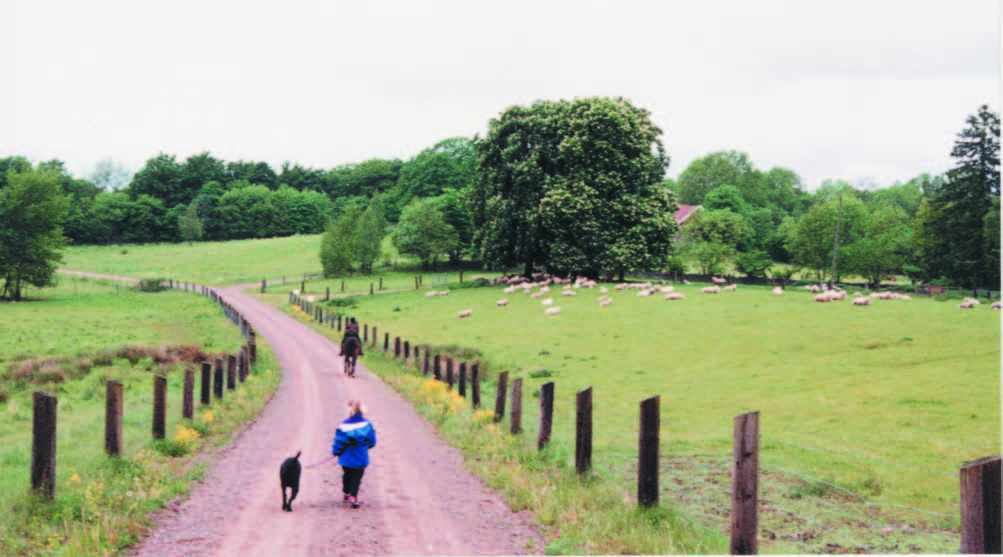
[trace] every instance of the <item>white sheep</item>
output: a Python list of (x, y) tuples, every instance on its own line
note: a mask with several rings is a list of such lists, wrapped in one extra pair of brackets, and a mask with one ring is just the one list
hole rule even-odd
[(736, 284), (732, 284), (727, 286), (723, 289), (726, 291), (737, 291), (737, 286)]
[(817, 302), (830, 302), (832, 301), (832, 297), (830, 296), (828, 292), (820, 294), (819, 294), (814, 297), (814, 301)]
[(554, 306), (556, 307), (552, 307), (545, 310), (545, 314), (548, 315), (555, 315), (559, 313), (560, 313), (561, 309), (559, 306)]
[(549, 286), (543, 286), (540, 290), (541, 293), (549, 292)]
[(542, 291), (539, 291), (534, 293), (530, 296), (534, 299), (536, 299), (541, 297), (546, 293)]
[(627, 287), (628, 287), (626, 283), (622, 283), (615, 286), (615, 290), (619, 291), (627, 289)]
[(516, 287), (514, 285), (506, 287), (503, 291), (507, 294), (510, 294), (514, 292)]
[(702, 288), (702, 292), (706, 294), (717, 294), (721, 291), (720, 287), (716, 286), (711, 286), (709, 287), (704, 287)]
[(429, 297), (428, 298), (437, 296), (439, 292), (435, 291), (430, 291), (425, 294), (425, 297)]
[(457, 313), (458, 318), (466, 318), (471, 316), (472, 314), (472, 310), (470, 309), (466, 309)]
[(445, 296), (449, 294), (450, 292), (448, 289), (447, 290), (441, 291), (437, 294), (440, 296)]
[(549, 306), (553, 304), (553, 299), (551, 298), (547, 298), (542, 301), (541, 304), (545, 306)]
[(778, 286), (778, 287), (773, 288), (772, 293), (772, 295), (783, 295), (784, 292), (782, 288)]
[(811, 292), (816, 294), (820, 292), (821, 290), (819, 287), (819, 286), (812, 284), (809, 288)]
[(870, 297), (860, 297), (856, 298), (852, 301), (852, 305), (857, 306), (867, 306), (871, 305), (871, 301)]
[(507, 299), (503, 299), (496, 301), (496, 306), (499, 307), (503, 307), (508, 305), (508, 299), (506, 298)]
[(712, 280), (716, 285), (721, 284), (726, 284), (727, 280), (723, 278), (713, 277), (712, 275)]
[(992, 304), (991, 307), (992, 310), (1000, 310), (1001, 308), (1001, 302), (997, 301)]
[(651, 295), (651, 291), (649, 290), (641, 290), (637, 293), (637, 297), (646, 297)]
[(966, 300), (961, 303), (958, 306), (959, 309), (973, 309), (976, 305), (969, 300)]
[(605, 287), (600, 287), (600, 292), (604, 294), (608, 293), (610, 291)]
[(685, 296), (681, 293), (677, 293), (673, 292), (675, 293), (670, 293), (666, 295), (664, 299), (668, 301), (675, 300), (680, 300), (685, 298)]
[(611, 299), (603, 299), (599, 301), (600, 308), (601, 307), (606, 307), (612, 304), (613, 300)]
[(573, 290), (565, 290), (567, 291), (563, 291), (561, 295), (564, 296), (573, 296), (577, 295), (577, 292)]

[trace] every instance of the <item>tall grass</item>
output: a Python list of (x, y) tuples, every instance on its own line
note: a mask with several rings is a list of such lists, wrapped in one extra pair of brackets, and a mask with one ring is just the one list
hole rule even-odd
[[(785, 536), (819, 538), (803, 532), (845, 524), (851, 533), (827, 538), (800, 551), (834, 552), (843, 547), (905, 553), (913, 546), (928, 551), (951, 551), (956, 541), (958, 498), (957, 470), (965, 461), (1000, 452), (999, 315), (984, 307), (965, 313), (951, 304), (926, 299), (877, 301), (870, 307), (853, 307), (846, 303), (814, 304), (806, 292), (790, 291), (776, 298), (763, 288), (740, 287), (738, 292), (707, 296), (694, 287), (677, 286), (688, 298), (675, 302), (636, 297), (633, 292), (613, 292), (614, 306), (599, 309), (594, 290), (570, 298), (550, 293), (563, 312), (547, 318), (539, 301), (522, 294), (503, 294), (500, 288), (456, 289), (447, 296), (425, 297), (423, 290), (354, 297), (350, 312), (363, 322), (415, 342), (479, 355), (489, 378), (504, 369), (524, 378), (527, 400), (533, 400), (542, 382), (554, 380), (557, 388), (554, 423), (555, 446), (573, 446), (574, 391), (594, 387), (595, 434), (593, 463), (603, 477), (616, 478), (629, 499), (636, 470), (637, 403), (654, 394), (661, 395), (663, 474), (672, 482), (667, 489), (694, 513), (726, 514), (732, 418), (745, 411), (761, 410), (762, 466), (766, 507), (779, 518), (772, 527), (780, 544)], [(887, 528), (915, 533), (908, 543), (888, 539)], [(526, 403), (523, 423), (535, 424), (537, 408)], [(457, 311), (473, 309), (471, 319), (456, 319)], [(718, 516), (704, 516), (699, 522), (720, 525)], [(496, 308), (494, 300), (509, 297), (509, 307)], [(571, 466), (571, 452), (564, 452), (561, 466)], [(701, 478), (702, 489), (692, 488), (692, 477)], [(800, 517), (801, 526), (779, 515)]]
[[(4, 336), (18, 340), (1, 346), (0, 413), (0, 546), (1, 555), (107, 555), (138, 541), (147, 527), (147, 514), (183, 492), (204, 473), (205, 465), (193, 454), (224, 442), (260, 410), (278, 386), (280, 374), (273, 353), (259, 341), (259, 361), (246, 383), (207, 409), (198, 407), (194, 421), (181, 420), (183, 369), (192, 364), (157, 362), (147, 354), (162, 355), (164, 346), (200, 346), (208, 352), (233, 353), (243, 343), (238, 329), (223, 318), (217, 306), (205, 298), (181, 292), (145, 294), (86, 279), (64, 279), (59, 289), (45, 290), (37, 301), (4, 305), (0, 325)], [(32, 393), (43, 389), (58, 397), (57, 451), (55, 497), (50, 501), (30, 491)], [(122, 456), (109, 458), (104, 452), (105, 381), (122, 381), (124, 396)], [(168, 378), (167, 439), (155, 442), (151, 437), (153, 376), (163, 373)], [(26, 357), (54, 370), (51, 374), (25, 373), (34, 369), (24, 361)]]

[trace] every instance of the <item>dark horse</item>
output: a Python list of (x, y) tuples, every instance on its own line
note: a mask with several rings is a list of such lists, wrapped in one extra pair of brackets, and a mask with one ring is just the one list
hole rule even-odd
[(343, 348), (344, 358), (344, 371), (349, 377), (354, 377), (357, 358), (360, 350), (359, 340), (353, 337), (349, 337), (345, 339)]

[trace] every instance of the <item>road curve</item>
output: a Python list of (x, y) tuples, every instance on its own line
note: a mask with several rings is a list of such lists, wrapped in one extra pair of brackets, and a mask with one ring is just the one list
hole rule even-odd
[[(219, 294), (245, 317), (276, 354), (284, 375), (280, 388), (255, 422), (219, 454), (207, 473), (205, 481), (194, 486), (189, 497), (156, 514), (152, 532), (129, 553), (134, 556), (193, 555), (247, 556), (252, 555), (512, 555), (542, 551), (542, 538), (524, 513), (513, 513), (494, 492), (464, 467), (462, 454), (446, 444), (408, 402), (360, 365), (356, 379), (345, 378), (335, 344), (282, 312), (241, 292), (243, 286), (218, 290)], [(365, 473), (359, 496), (364, 505), (356, 511), (341, 501), (341, 469), (333, 462), (303, 471), (300, 494), (291, 513), (282, 512), (278, 470), (282, 460), (302, 449), (301, 461), (305, 466), (328, 458), (336, 426), (345, 416), (345, 402), (353, 397), (363, 400), (377, 432), (378, 446), (370, 452), (371, 464)]]

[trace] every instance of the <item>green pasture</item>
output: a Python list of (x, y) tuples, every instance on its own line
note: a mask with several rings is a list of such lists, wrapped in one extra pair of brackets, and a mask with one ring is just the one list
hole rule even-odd
[[(660, 395), (663, 456), (717, 456), (725, 469), (730, 459), (733, 418), (742, 412), (761, 411), (762, 470), (783, 473), (889, 510), (904, 506), (948, 529), (957, 526), (958, 493), (957, 472), (965, 461), (1000, 453), (1000, 315), (983, 305), (972, 311), (957, 310), (956, 304), (925, 299), (875, 301), (870, 307), (853, 307), (848, 300), (819, 305), (803, 288), (772, 297), (769, 289), (748, 287), (715, 295), (700, 294), (700, 285), (676, 287), (687, 299), (665, 302), (663, 294), (640, 299), (634, 291), (611, 291), (612, 307), (598, 307), (599, 290), (580, 290), (576, 297), (562, 297), (558, 287), (547, 295), (562, 312), (546, 317), (541, 301), (520, 293), (504, 294), (501, 287), (461, 288), (453, 281), (448, 296), (426, 297), (427, 288), (337, 300), (332, 308), (398, 337), (444, 349), (477, 353), (489, 378), (504, 369), (524, 378), (527, 399), (532, 401), (543, 381), (556, 382), (555, 439), (573, 444), (574, 392), (592, 386), (595, 417), (594, 460), (598, 467), (627, 475), (636, 458), (638, 403), (649, 396)], [(536, 405), (526, 404), (523, 424), (537, 424)], [(269, 297), (278, 304), (289, 297), (276, 287)], [(307, 290), (321, 293), (329, 282), (315, 281)], [(457, 312), (468, 309), (474, 314), (468, 319), (457, 319)], [(496, 307), (495, 300), (509, 298), (508, 307)]]
[[(196, 401), (195, 420), (181, 420), (183, 369), (198, 365), (181, 362), (160, 364), (151, 355), (158, 347), (197, 346), (210, 355), (234, 354), (244, 342), (239, 331), (208, 298), (179, 291), (142, 293), (101, 280), (61, 277), (59, 287), (34, 293), (31, 301), (0, 305), (0, 335), (11, 340), (0, 346), (0, 505), (0, 555), (105, 555), (138, 541), (147, 526), (146, 515), (189, 487), (205, 469), (196, 459), (174, 458), (224, 441), (257, 413), (276, 389), (280, 375), (275, 358), (264, 344), (259, 346), (259, 362), (246, 384), (205, 408)], [(37, 390), (53, 393), (58, 399), (56, 482), (54, 499), (50, 502), (34, 496), (30, 489), (32, 393)], [(122, 381), (124, 401), (122, 456), (113, 459), (104, 454), (105, 381)], [(155, 444), (151, 434), (154, 373), (168, 378), (166, 440)]]
[(319, 273), (321, 269), (319, 258), (320, 235), (296, 236), (266, 240), (243, 240), (226, 242), (134, 245), (74, 246), (66, 248), (61, 268), (65, 269), (139, 278), (160, 278), (181, 280), (214, 286), (247, 283), (260, 283), (263, 277), (274, 281), (288, 275), (290, 281), (306, 273)]

